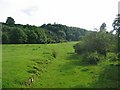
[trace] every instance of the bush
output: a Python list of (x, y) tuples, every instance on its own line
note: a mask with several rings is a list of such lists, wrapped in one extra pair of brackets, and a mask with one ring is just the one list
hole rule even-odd
[[(110, 42), (113, 42), (113, 40), (111, 41), (112, 36), (109, 35), (109, 32), (108, 34), (101, 32), (92, 32), (87, 34), (86, 34), (81, 41), (81, 42), (78, 43), (74, 45), (75, 52), (78, 54), (91, 52), (95, 52), (96, 51), (100, 54), (106, 56), (107, 52), (111, 50), (110, 46), (113, 44)], [(111, 47), (115, 49), (116, 46), (114, 45)]]
[(75, 50), (75, 53), (79, 54), (83, 54), (81, 53), (85, 52), (85, 48), (83, 44), (83, 42), (80, 42), (78, 43), (73, 46)]
[(97, 64), (100, 60), (99, 54), (97, 52), (93, 52), (91, 53), (86, 53), (88, 54), (84, 55), (84, 59), (86, 63), (91, 64)]
[(117, 61), (118, 59), (117, 54), (113, 53), (108, 53), (107, 55), (107, 59), (111, 61)]

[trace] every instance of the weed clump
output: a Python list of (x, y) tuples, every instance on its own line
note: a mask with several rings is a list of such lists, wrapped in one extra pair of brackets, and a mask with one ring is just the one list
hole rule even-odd
[(58, 54), (54, 49), (52, 52), (52, 56), (55, 58), (56, 58)]

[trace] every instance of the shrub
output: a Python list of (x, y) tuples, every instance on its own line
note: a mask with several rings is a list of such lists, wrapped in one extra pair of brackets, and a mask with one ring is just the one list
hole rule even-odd
[(111, 61), (117, 61), (118, 59), (117, 54), (113, 53), (108, 53), (107, 55), (107, 59)]
[(83, 54), (81, 53), (85, 52), (85, 47), (83, 43), (84, 42), (80, 42), (78, 43), (73, 46), (75, 50), (75, 53), (79, 54)]
[(86, 63), (91, 64), (97, 64), (100, 60), (99, 54), (97, 52), (93, 52), (91, 53), (86, 53), (88, 54), (84, 55), (84, 59)]
[[(95, 52), (96, 51), (100, 54), (106, 56), (107, 52), (112, 49), (109, 47), (113, 44), (112, 43), (110, 43), (114, 41), (111, 41), (111, 37), (113, 36), (109, 36), (109, 32), (108, 34), (101, 32), (92, 32), (87, 34), (86, 34), (81, 41), (81, 42), (78, 43), (74, 45), (75, 52), (78, 54), (91, 52)], [(115, 48), (117, 46), (114, 45), (111, 47)]]

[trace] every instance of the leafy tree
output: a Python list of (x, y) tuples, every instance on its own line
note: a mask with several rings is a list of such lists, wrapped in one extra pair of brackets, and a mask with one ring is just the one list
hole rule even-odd
[[(80, 53), (84, 53), (82, 52), (88, 53), (89, 52), (93, 52), (98, 51), (96, 52), (102, 54), (106, 56), (106, 54), (109, 49), (110, 38), (109, 37), (105, 32), (92, 32), (90, 33), (89, 33), (84, 37), (80, 43), (75, 45), (74, 48), (75, 48), (75, 52), (79, 54)], [(82, 41), (82, 45), (81, 43)]]
[(30, 30), (28, 30), (27, 35), (28, 43), (34, 44), (38, 42), (37, 41), (38, 35), (34, 32), (36, 31)]
[(119, 15), (118, 13), (117, 18), (116, 17), (112, 25), (113, 26), (113, 30), (112, 33), (115, 29), (117, 35), (118, 43), (118, 47), (117, 45), (118, 49), (118, 56), (120, 59), (120, 47), (119, 49), (120, 43), (120, 13)]
[(6, 24), (10, 25), (14, 25), (15, 23), (14, 19), (11, 17), (7, 17)]
[(107, 52), (113, 51), (111, 49), (115, 48), (115, 46), (114, 42), (116, 42), (115, 37), (114, 35), (110, 33), (103, 32), (99, 31), (101, 32), (91, 32), (86, 35), (82, 38), (80, 42), (74, 45), (75, 52), (78, 54), (82, 54), (84, 56), (84, 60), (83, 63), (85, 60), (85, 63), (93, 64), (97, 64), (103, 57), (104, 56), (106, 57), (107, 56)]
[[(109, 52), (110, 48), (110, 43), (111, 41), (109, 35), (104, 32), (98, 32), (98, 33), (95, 39), (96, 39), (95, 42), (95, 49), (97, 52), (106, 56), (108, 50)], [(93, 43), (94, 43), (94, 42), (93, 41)]]
[(102, 24), (100, 27), (100, 31), (106, 31), (106, 25), (107, 24), (103, 23)]
[(41, 44), (47, 43), (47, 37), (45, 33), (45, 30), (41, 29), (39, 29), (34, 32), (37, 34), (35, 38), (36, 38), (38, 43), (43, 43)]
[(2, 36), (2, 43), (4, 44), (8, 44), (9, 42), (9, 37), (7, 33), (3, 33)]
[(11, 43), (15, 43), (13, 44), (20, 43), (26, 43), (27, 39), (27, 36), (24, 31), (18, 28), (14, 28), (11, 32), (10, 37)]
[(56, 35), (56, 33), (51, 31), (47, 31), (46, 33), (47, 37), (47, 43), (56, 43), (60, 42), (60, 38)]
[(120, 13), (119, 15), (118, 13), (117, 18), (116, 17), (112, 25), (113, 26), (113, 30), (114, 30), (118, 31), (116, 32), (120, 34)]

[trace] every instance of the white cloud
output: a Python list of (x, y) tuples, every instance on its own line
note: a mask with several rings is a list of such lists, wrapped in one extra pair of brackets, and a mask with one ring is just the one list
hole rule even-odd
[(1, 12), (0, 17), (1, 15), (0, 20), (1, 21), (5, 22), (6, 18), (9, 16), (13, 17), (15, 19), (16, 23), (26, 24), (39, 25), (39, 26), (44, 23), (52, 23), (56, 22), (61, 24), (65, 24), (69, 26), (75, 26), (88, 29), (99, 28), (102, 23), (104, 22), (107, 24), (108, 28), (108, 29), (112, 29), (112, 23), (118, 11), (118, 1), (120, 0), (0, 0), (0, 10)]
[(35, 6), (31, 6), (31, 7), (26, 8), (22, 10), (21, 11), (29, 16), (31, 16), (39, 9)]

